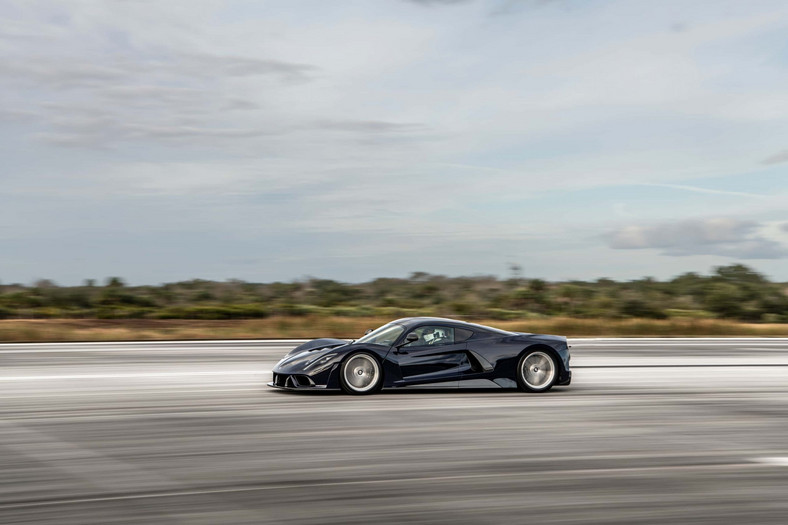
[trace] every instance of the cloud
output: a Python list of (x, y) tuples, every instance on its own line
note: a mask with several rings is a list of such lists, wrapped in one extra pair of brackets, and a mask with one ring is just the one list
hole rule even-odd
[(536, 8), (557, 3), (563, 3), (565, 0), (505, 0), (498, 6), (491, 11), (491, 15), (495, 16), (506, 15), (511, 15), (528, 8)]
[(26, 121), (35, 118), (36, 114), (34, 112), (26, 110), (0, 109), (0, 122), (6, 121), (11, 122)]
[[(26, 81), (51, 87), (81, 87), (115, 85), (119, 82), (138, 82), (142, 79), (177, 79), (181, 81), (188, 79), (210, 79), (222, 77), (274, 76), (286, 81), (305, 82), (319, 69), (311, 65), (277, 60), (235, 56), (225, 56), (206, 53), (169, 53), (153, 57), (139, 56), (109, 60), (105, 57), (41, 56), (32, 55), (25, 60), (15, 59), (6, 59), (0, 62), (0, 75), (18, 82)], [(110, 64), (100, 64), (105, 60)]]
[(122, 142), (132, 142), (146, 140), (180, 141), (190, 139), (191, 146), (197, 141), (212, 141), (218, 139), (238, 139), (259, 137), (280, 134), (287, 131), (280, 129), (225, 127), (203, 123), (193, 124), (172, 119), (151, 122), (144, 119), (126, 120), (117, 115), (108, 114), (88, 115), (73, 114), (50, 120), (51, 131), (37, 133), (36, 137), (40, 140), (61, 146), (101, 148)]
[(788, 149), (778, 153), (764, 159), (761, 164), (767, 165), (780, 164), (778, 163), (788, 162)]
[(188, 145), (186, 139), (194, 139), (192, 145), (199, 146), (206, 140), (252, 139), (286, 133), (299, 126), (306, 127), (310, 123), (268, 114), (268, 118), (230, 118), (226, 111), (261, 108), (256, 100), (308, 82), (319, 68), (305, 63), (214, 53), (168, 51), (154, 56), (139, 49), (116, 57), (81, 55), (53, 48), (49, 54), (33, 53), (23, 59), (0, 52), (0, 75), (16, 97), (28, 92), (36, 95), (21, 98), (24, 102), (16, 108), (0, 112), (0, 122), (25, 121), (38, 128), (29, 135), (47, 144), (79, 148), (102, 149), (123, 142), (138, 142), (148, 140), (165, 140), (179, 146)]
[(260, 108), (260, 105), (251, 101), (247, 100), (239, 99), (235, 98), (231, 98), (226, 101), (222, 108), (222, 109), (227, 111), (242, 110), (256, 110)]
[(71, 60), (54, 57), (37, 57), (33, 56), (25, 60), (13, 60), (7, 59), (0, 62), (0, 76), (10, 79), (15, 83), (24, 82), (60, 88), (92, 85), (116, 82), (133, 74), (133, 71), (125, 70), (116, 67), (94, 64), (80, 60)]
[(765, 199), (769, 196), (755, 193), (721, 190), (694, 186), (674, 184), (648, 183), (638, 183), (637, 185), (643, 186), (664, 188), (680, 190), (698, 193), (717, 195), (725, 195), (754, 198)]
[(402, 123), (367, 120), (369, 121), (353, 120), (323, 120), (315, 123), (315, 127), (330, 130), (366, 133), (398, 133), (424, 130), (425, 126), (418, 123)]
[(758, 233), (760, 226), (757, 222), (730, 218), (707, 218), (705, 219), (693, 219), (645, 226), (635, 225), (625, 227), (610, 233), (606, 236), (610, 247), (614, 249), (658, 249), (662, 254), (671, 256), (716, 255), (745, 259), (778, 259), (788, 255), (788, 250), (778, 242), (766, 238)]
[(204, 54), (191, 54), (189, 55), (176, 55), (171, 58), (169, 66), (174, 67), (183, 74), (194, 76), (219, 76), (241, 77), (261, 75), (274, 75), (286, 80), (299, 82), (310, 80), (310, 75), (319, 69), (312, 65), (275, 60), (233, 56), (223, 56)]
[(786, 232), (788, 232), (788, 222), (781, 224), (781, 229)]
[[(22, 109), (2, 111), (0, 121), (23, 119), (37, 123), (41, 129), (32, 136), (47, 143), (75, 147), (100, 148), (117, 143), (153, 139), (177, 140), (195, 137), (198, 145), (201, 138), (252, 138), (289, 132), (296, 124), (284, 119), (230, 119), (225, 116), (225, 111), (260, 109), (259, 104), (234, 95), (232, 87), (194, 82), (188, 87), (182, 85), (190, 76), (170, 71), (161, 75), (140, 73), (136, 78), (134, 71), (145, 69), (131, 67), (121, 70), (76, 67), (61, 69), (53, 63), (52, 67), (10, 68), (0, 74), (16, 71), (14, 81), (32, 80), (38, 89), (52, 92), (48, 100)], [(291, 69), (277, 64), (253, 62), (241, 73), (242, 61), (233, 60), (222, 69), (218, 64), (194, 67), (194, 74), (207, 75), (209, 71), (218, 71), (227, 78), (234, 74), (227, 71), (238, 68), (237, 76), (266, 74), (266, 68), (272, 68), (268, 73), (284, 76), (288, 80), (305, 81), (301, 66)]]
[(475, 0), (404, 0), (408, 2), (425, 6), (444, 5), (456, 5), (471, 2)]
[(124, 100), (126, 108), (131, 107), (159, 109), (148, 114), (139, 113), (125, 117), (120, 113), (76, 106), (72, 107), (48, 104), (46, 118), (50, 130), (37, 133), (36, 137), (40, 140), (61, 146), (102, 148), (119, 143), (151, 140), (175, 142), (183, 142), (186, 146), (201, 141), (250, 139), (296, 133), (331, 131), (350, 133), (364, 137), (423, 132), (428, 128), (420, 123), (404, 123), (369, 120), (324, 120), (309, 122), (284, 121), (280, 122), (254, 122), (255, 126), (243, 126), (240, 122), (229, 120), (225, 123), (219, 121), (216, 114), (229, 110), (245, 110), (258, 108), (255, 104), (236, 100), (224, 104), (214, 111), (203, 114), (205, 108), (199, 101), (189, 100), (187, 90), (148, 88), (136, 89), (116, 88), (108, 96)]

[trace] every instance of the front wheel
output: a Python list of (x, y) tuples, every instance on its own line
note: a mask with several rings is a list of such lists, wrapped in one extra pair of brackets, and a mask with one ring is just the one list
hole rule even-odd
[(520, 360), (517, 370), (518, 370), (517, 381), (519, 388), (524, 391), (535, 392), (544, 392), (550, 389), (557, 380), (558, 372), (558, 368), (555, 359), (550, 353), (540, 350), (535, 350), (525, 354)]
[(383, 379), (380, 366), (376, 358), (370, 354), (364, 353), (357, 353), (352, 355), (343, 362), (341, 369), (341, 388), (347, 393), (356, 395), (373, 393), (377, 391), (381, 388)]

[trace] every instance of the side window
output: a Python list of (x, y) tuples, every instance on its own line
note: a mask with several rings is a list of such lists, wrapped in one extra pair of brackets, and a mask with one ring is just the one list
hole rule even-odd
[(404, 346), (416, 347), (419, 346), (435, 346), (455, 343), (455, 329), (443, 326), (422, 326), (411, 331), (418, 336), (417, 340)]
[(466, 341), (473, 335), (473, 331), (470, 330), (457, 328), (454, 332), (455, 337), (453, 342), (458, 343)]

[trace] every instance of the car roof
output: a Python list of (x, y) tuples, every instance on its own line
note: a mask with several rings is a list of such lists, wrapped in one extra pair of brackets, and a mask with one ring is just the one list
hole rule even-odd
[(410, 317), (398, 319), (391, 322), (403, 326), (406, 328), (411, 328), (420, 325), (433, 323), (438, 324), (449, 324), (457, 326), (466, 327), (470, 329), (480, 330), (494, 332), (504, 334), (513, 334), (510, 332), (495, 328), (463, 321), (446, 318), (436, 317)]

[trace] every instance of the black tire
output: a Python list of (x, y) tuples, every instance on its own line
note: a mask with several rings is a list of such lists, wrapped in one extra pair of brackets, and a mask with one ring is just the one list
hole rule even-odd
[(383, 382), (383, 371), (381, 365), (375, 356), (370, 353), (364, 352), (357, 352), (347, 357), (343, 362), (340, 368), (340, 383), (342, 390), (346, 393), (354, 395), (367, 395), (377, 392), (382, 388)]
[(528, 392), (534, 392), (539, 393), (549, 391), (557, 381), (560, 371), (558, 363), (552, 352), (542, 349), (538, 348), (525, 352), (519, 361), (517, 367), (517, 383), (520, 390)]

